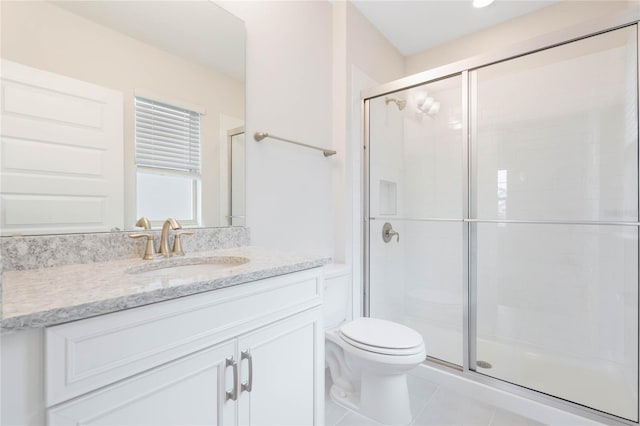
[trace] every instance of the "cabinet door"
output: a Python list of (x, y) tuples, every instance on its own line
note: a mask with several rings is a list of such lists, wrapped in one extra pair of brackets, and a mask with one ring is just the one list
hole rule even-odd
[(238, 407), (239, 425), (323, 425), (324, 369), (324, 332), (322, 326), (322, 312), (320, 308), (315, 308), (244, 335), (239, 338), (239, 349), (241, 353), (240, 375), (242, 384)]
[(226, 357), (232, 357), (236, 350), (235, 342), (230, 342), (206, 349), (155, 368), (149, 371), (60, 405), (48, 411), (48, 425), (155, 425), (233, 425), (235, 421), (235, 402), (231, 400), (226, 401), (225, 391), (233, 389), (234, 384), (232, 368), (226, 366)]

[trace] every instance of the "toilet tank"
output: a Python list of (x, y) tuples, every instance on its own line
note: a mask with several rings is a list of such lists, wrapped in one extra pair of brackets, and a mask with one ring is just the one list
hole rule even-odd
[(323, 312), (324, 310), (324, 323), (325, 329), (332, 329), (337, 327), (344, 322), (352, 319), (352, 305), (351, 301), (352, 295), (352, 276), (350, 270), (347, 265), (341, 264), (331, 264), (325, 266), (324, 293)]

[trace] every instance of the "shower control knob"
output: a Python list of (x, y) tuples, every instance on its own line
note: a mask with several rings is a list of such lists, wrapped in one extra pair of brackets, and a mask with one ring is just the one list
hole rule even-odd
[(397, 242), (399, 243), (399, 234), (397, 231), (393, 230), (392, 226), (390, 223), (386, 223), (383, 225), (382, 234), (383, 240), (385, 243), (389, 243), (394, 236), (397, 238)]

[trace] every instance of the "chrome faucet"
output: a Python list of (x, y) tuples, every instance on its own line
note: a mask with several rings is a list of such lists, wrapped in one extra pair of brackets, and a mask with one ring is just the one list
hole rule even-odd
[(172, 253), (169, 248), (169, 244), (168, 237), (169, 229), (177, 230), (182, 228), (180, 224), (173, 218), (168, 218), (164, 223), (162, 227), (160, 245), (159, 253), (166, 257), (170, 257)]

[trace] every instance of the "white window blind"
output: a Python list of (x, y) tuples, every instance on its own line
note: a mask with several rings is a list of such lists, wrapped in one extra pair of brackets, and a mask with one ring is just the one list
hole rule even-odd
[(135, 131), (136, 165), (144, 167), (159, 168), (194, 173), (200, 173), (200, 113), (141, 97), (135, 97)]

